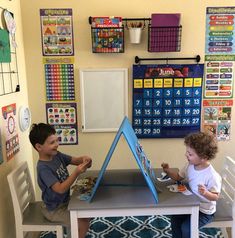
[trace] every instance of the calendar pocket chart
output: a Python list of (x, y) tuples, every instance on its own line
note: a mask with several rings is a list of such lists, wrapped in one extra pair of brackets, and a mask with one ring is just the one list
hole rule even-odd
[(133, 65), (133, 116), (132, 125), (138, 138), (181, 138), (191, 132), (200, 131), (201, 117), (202, 86), (203, 82), (203, 72), (204, 64), (171, 65)]

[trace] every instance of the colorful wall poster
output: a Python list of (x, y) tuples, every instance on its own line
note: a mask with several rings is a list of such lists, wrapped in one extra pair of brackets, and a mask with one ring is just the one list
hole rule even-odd
[(228, 100), (203, 100), (203, 128), (202, 126), (203, 131), (209, 131), (213, 133), (216, 136), (217, 140), (225, 140), (225, 141), (230, 139), (231, 129), (231, 120), (233, 101), (232, 99)]
[(75, 100), (75, 96), (74, 75), (74, 65), (72, 64), (68, 64), (63, 63), (59, 64), (45, 64), (44, 67), (45, 72), (46, 88), (46, 93), (47, 101), (71, 101)]
[(201, 115), (201, 106), (202, 90), (204, 66), (203, 64), (171, 65), (133, 65), (133, 118), (132, 125), (138, 138), (179, 138), (183, 137), (189, 133), (200, 131)]
[(223, 53), (228, 54), (234, 54), (235, 52), (235, 25), (234, 21), (235, 15), (235, 7), (208, 7), (206, 13), (206, 54), (219, 54)]
[(3, 158), (2, 147), (1, 134), (1, 129), (0, 132), (0, 164), (3, 163)]
[(74, 55), (73, 36), (72, 9), (40, 9), (41, 30), (42, 40), (42, 52), (44, 56), (70, 56)]
[(235, 55), (206, 55), (205, 58), (205, 71), (204, 98), (214, 98), (221, 99), (232, 98), (233, 96), (234, 73), (234, 67)]
[(76, 103), (47, 103), (46, 106), (47, 122), (51, 125), (53, 125), (56, 130), (57, 136), (58, 136), (59, 144), (64, 145), (69, 145), (78, 144), (78, 138), (77, 117), (76, 110), (77, 112)]
[(10, 160), (20, 149), (19, 144), (19, 140), (17, 128), (16, 111), (16, 105), (15, 103), (10, 105), (2, 107), (2, 115), (4, 120), (4, 124), (6, 143), (6, 154), (7, 160)]

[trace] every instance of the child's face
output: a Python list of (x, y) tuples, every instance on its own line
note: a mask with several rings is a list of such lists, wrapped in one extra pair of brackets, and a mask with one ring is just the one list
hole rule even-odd
[(190, 164), (195, 165), (199, 165), (203, 162), (202, 158), (199, 157), (194, 149), (188, 146), (186, 146), (186, 155), (185, 153), (186, 158)]
[(57, 153), (57, 149), (59, 145), (58, 140), (58, 139), (57, 135), (50, 135), (45, 141), (43, 145), (40, 145), (40, 151), (45, 154), (48, 155), (53, 156), (51, 155), (56, 155)]

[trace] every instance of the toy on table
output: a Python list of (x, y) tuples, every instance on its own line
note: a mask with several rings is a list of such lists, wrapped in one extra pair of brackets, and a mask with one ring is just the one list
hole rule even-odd
[(158, 181), (163, 182), (169, 181), (171, 178), (166, 174), (168, 173), (162, 172), (161, 175), (161, 177), (157, 178)]

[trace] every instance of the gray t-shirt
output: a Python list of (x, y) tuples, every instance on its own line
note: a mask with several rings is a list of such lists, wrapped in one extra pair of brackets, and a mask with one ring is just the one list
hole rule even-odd
[(42, 199), (46, 205), (47, 209), (51, 211), (58, 207), (60, 204), (68, 202), (70, 197), (70, 192), (69, 190), (66, 192), (62, 194), (54, 192), (51, 187), (57, 182), (62, 182), (66, 180), (68, 178), (69, 174), (67, 167), (70, 163), (72, 157), (68, 155), (62, 153), (58, 151), (58, 152), (53, 158), (51, 161), (46, 161), (38, 160), (37, 167), (37, 174), (38, 184), (42, 192)]

